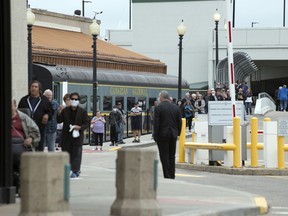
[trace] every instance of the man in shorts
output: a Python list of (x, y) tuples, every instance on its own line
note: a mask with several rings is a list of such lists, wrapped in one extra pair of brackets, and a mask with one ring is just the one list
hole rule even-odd
[(142, 110), (139, 106), (139, 103), (135, 101), (134, 106), (131, 110), (131, 127), (133, 132), (134, 140), (131, 142), (135, 143), (139, 143), (140, 142), (142, 119)]

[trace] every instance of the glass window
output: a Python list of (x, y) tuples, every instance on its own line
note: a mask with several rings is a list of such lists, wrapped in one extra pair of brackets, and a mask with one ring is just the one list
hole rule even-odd
[(154, 107), (154, 101), (157, 101), (157, 98), (149, 98), (149, 106), (148, 104), (149, 110), (153, 105)]
[(124, 109), (124, 97), (116, 97), (115, 100), (116, 105), (119, 103), (123, 104), (122, 105), (122, 109)]
[(87, 95), (80, 95), (80, 102), (79, 103), (81, 107), (87, 110), (88, 106), (87, 101)]
[[(93, 110), (93, 95), (91, 95), (90, 98), (90, 110), (88, 111), (92, 112)], [(101, 110), (99, 109), (100, 103), (100, 96), (97, 96), (97, 103), (98, 101), (96, 110)]]
[(140, 97), (138, 98), (139, 106), (140, 107), (142, 108), (142, 110), (146, 110), (146, 98), (144, 97)]
[(112, 109), (112, 97), (110, 96), (104, 96), (103, 99), (103, 111), (111, 111)]
[(131, 110), (134, 106), (135, 101), (135, 97), (127, 97), (127, 111), (131, 111)]
[(60, 98), (59, 83), (54, 83), (53, 86), (53, 91), (52, 89), (54, 98), (59, 104), (62, 104), (62, 99)]

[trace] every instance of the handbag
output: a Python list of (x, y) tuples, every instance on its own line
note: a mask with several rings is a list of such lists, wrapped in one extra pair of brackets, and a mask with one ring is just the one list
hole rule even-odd
[(91, 129), (93, 129), (94, 125), (94, 123), (91, 123), (90, 126)]

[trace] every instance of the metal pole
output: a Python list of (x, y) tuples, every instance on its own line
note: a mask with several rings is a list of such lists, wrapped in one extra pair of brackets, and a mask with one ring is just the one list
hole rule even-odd
[(84, 8), (85, 0), (82, 0), (82, 15), (84, 18)]
[(235, 0), (233, 0), (233, 10), (232, 8), (233, 12), (233, 17), (232, 20), (233, 18), (232, 22), (232, 26), (234, 29), (235, 25)]
[(178, 77), (178, 100), (181, 100), (182, 83), (182, 43), (183, 35), (179, 35), (179, 62)]
[(2, 99), (2, 103), (0, 107), (0, 129), (1, 131), (0, 142), (0, 204), (6, 204), (15, 203), (15, 187), (13, 187), (12, 178), (13, 169), (12, 171), (11, 135), (11, 92), (12, 86), (11, 84), (12, 76), (10, 72), (12, 71), (11, 58), (11, 18), (10, 1), (2, 1), (0, 5), (1, 20), (1, 24), (4, 30), (0, 34), (0, 58), (2, 59), (2, 63), (0, 65), (0, 71), (4, 72), (0, 74), (0, 94)]
[(283, 27), (285, 27), (285, 23), (286, 9), (286, 0), (284, 0), (283, 5), (284, 3), (283, 8)]
[(129, 29), (131, 29), (131, 16), (132, 12), (130, 11), (132, 10), (131, 6), (132, 2), (131, 4), (132, 0), (129, 0)]
[(32, 25), (27, 25), (28, 33), (28, 85), (30, 84), (33, 78), (33, 67), (32, 62), (33, 64), (32, 55)]
[(97, 35), (92, 35), (93, 37), (93, 116), (96, 116), (97, 106), (97, 57), (96, 52), (97, 44), (96, 46)]
[(216, 37), (216, 74), (217, 72), (217, 67), (219, 59), (218, 54), (219, 54), (218, 45), (218, 25), (219, 21), (215, 21), (215, 25)]

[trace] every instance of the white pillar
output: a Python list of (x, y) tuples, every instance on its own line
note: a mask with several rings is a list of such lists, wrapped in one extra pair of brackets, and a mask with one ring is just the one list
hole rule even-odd
[[(224, 166), (227, 166), (232, 167), (233, 165), (233, 155), (234, 157), (233, 151), (224, 151)], [(233, 143), (233, 126), (226, 126), (224, 129), (224, 131), (226, 139), (226, 143)]]
[(264, 164), (266, 168), (276, 168), (278, 167), (277, 144), (277, 121), (264, 121), (263, 124), (263, 143), (264, 147), (263, 151), (264, 159)]
[[(201, 122), (199, 121), (195, 121), (195, 142), (206, 143), (208, 143), (208, 122), (206, 121)], [(194, 162), (192, 163), (199, 164), (203, 163), (205, 164), (209, 164), (209, 151), (207, 150), (199, 149), (195, 149)]]

